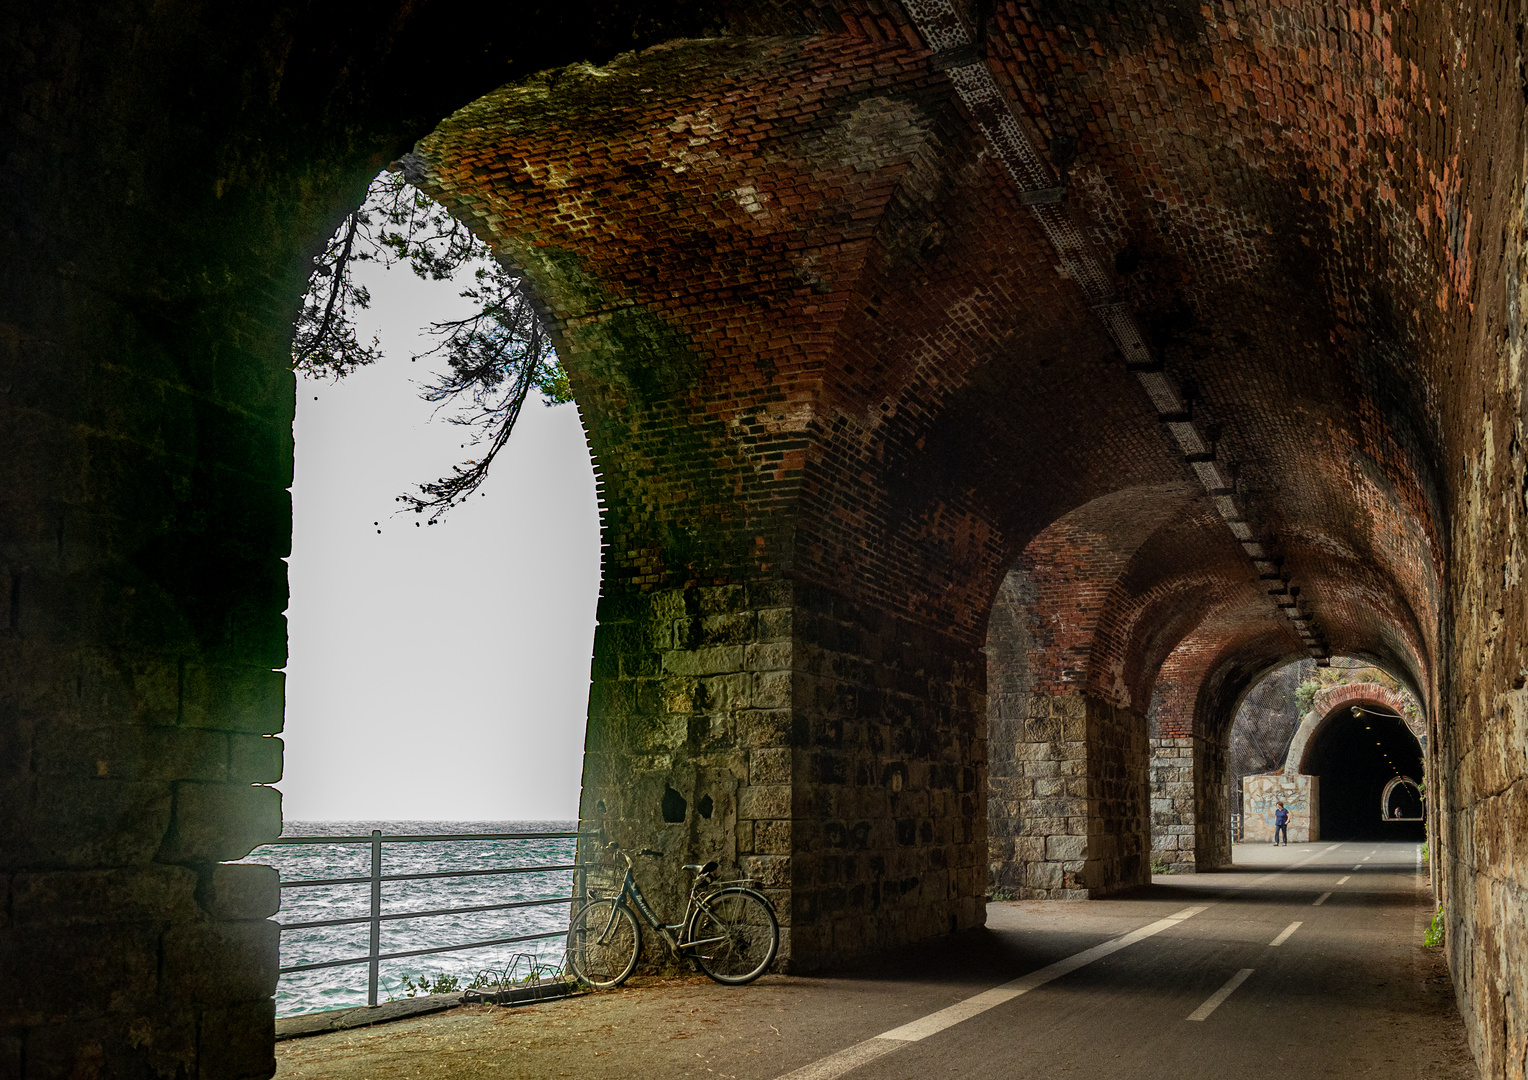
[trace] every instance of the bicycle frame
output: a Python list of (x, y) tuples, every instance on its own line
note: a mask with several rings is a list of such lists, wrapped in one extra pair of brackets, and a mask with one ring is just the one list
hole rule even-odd
[[(627, 903), (649, 927), (659, 934), (675, 953), (681, 956), (697, 948), (727, 940), (725, 936), (684, 940), (685, 929), (692, 921), (697, 910), (710, 911), (700, 890), (711, 884), (703, 874), (692, 886), (683, 917), (677, 924), (664, 924), (650, 906), (635, 879), (633, 870), (627, 857), (627, 866), (620, 890), (614, 898), (610, 918), (598, 939), (601, 943), (607, 941), (615, 926), (619, 908)], [(735, 882), (718, 883), (718, 888), (734, 884), (750, 887), (754, 884), (746, 879)]]

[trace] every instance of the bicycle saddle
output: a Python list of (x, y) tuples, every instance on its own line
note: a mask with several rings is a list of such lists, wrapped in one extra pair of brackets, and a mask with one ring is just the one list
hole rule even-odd
[(695, 872), (699, 874), (709, 874), (714, 872), (718, 868), (718, 864), (714, 859), (703, 865), (699, 864), (688, 864), (681, 867), (685, 870)]

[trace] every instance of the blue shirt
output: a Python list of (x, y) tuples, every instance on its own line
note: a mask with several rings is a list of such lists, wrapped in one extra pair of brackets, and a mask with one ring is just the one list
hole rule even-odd
[(1287, 825), (1289, 814), (1288, 810), (1284, 808), (1278, 808), (1275, 813), (1274, 818), (1276, 826), (1283, 826)]

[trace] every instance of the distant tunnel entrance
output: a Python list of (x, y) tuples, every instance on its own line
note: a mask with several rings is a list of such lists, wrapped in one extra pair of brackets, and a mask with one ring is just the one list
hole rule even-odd
[(1321, 838), (1339, 840), (1419, 840), (1425, 837), (1424, 822), (1382, 817), (1382, 811), (1391, 815), (1399, 808), (1403, 819), (1421, 817), (1421, 802), (1416, 788), (1403, 783), (1386, 790), (1397, 778), (1419, 779), (1423, 774), (1422, 748), (1399, 716), (1366, 707), (1345, 707), (1322, 727), (1307, 752), (1305, 771), (1320, 777)]

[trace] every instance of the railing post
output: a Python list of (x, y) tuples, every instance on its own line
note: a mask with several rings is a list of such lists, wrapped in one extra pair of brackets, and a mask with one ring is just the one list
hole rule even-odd
[(371, 835), (371, 909), (368, 988), (368, 1006), (378, 1005), (378, 996), (381, 908), (382, 846), (380, 830), (372, 830)]
[(585, 849), (584, 836), (580, 833), (575, 840), (574, 862), (575, 868), (575, 895), (576, 901), (570, 914), (570, 922), (573, 914), (587, 903), (587, 867), (582, 853)]

